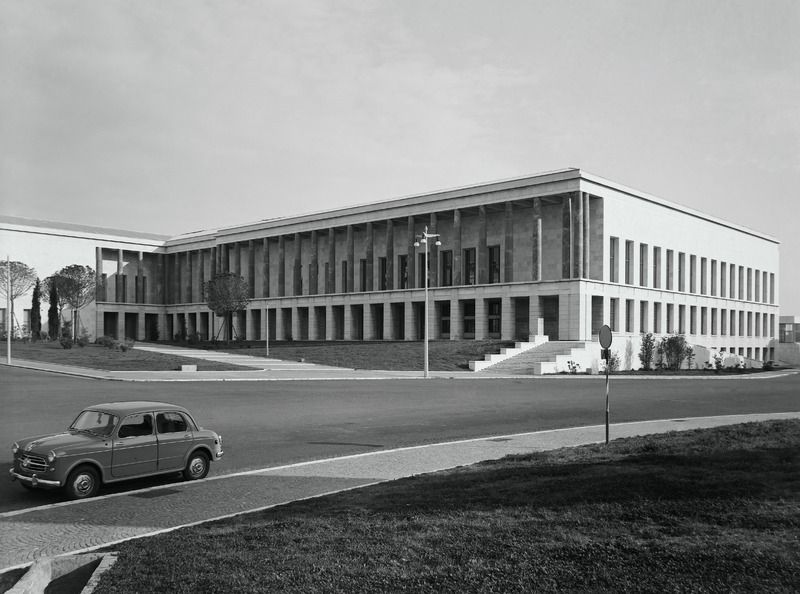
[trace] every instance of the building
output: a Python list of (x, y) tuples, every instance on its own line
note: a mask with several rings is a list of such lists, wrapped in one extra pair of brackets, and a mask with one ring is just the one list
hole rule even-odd
[(218, 272), (234, 272), (248, 281), (252, 298), (246, 311), (234, 321), (235, 334), (251, 340), (397, 340), (420, 340), (424, 332), (425, 247), (413, 245), (421, 231), (438, 234), (442, 246), (427, 245), (430, 339), (521, 339), (544, 334), (552, 340), (592, 341), (605, 323), (615, 332), (615, 348), (636, 349), (640, 333), (684, 333), (691, 344), (734, 353), (755, 361), (773, 358), (779, 306), (777, 302), (779, 242), (772, 237), (666, 201), (576, 169), (565, 170), (300, 216), (273, 219), (168, 238), (126, 243), (96, 239), (92, 256), (99, 277), (95, 316), (97, 333), (145, 339), (192, 335), (213, 339), (221, 329), (220, 320), (205, 306), (202, 286)]

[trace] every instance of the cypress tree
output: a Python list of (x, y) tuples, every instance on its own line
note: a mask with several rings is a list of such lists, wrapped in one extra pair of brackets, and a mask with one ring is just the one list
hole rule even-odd
[(49, 301), (50, 305), (48, 311), (48, 334), (51, 340), (59, 338), (59, 324), (58, 297), (56, 286), (54, 282), (50, 283)]
[(41, 329), (41, 313), (40, 309), (41, 303), (41, 288), (40, 281), (37, 277), (34, 287), (32, 297), (32, 303), (30, 321), (30, 329), (32, 340), (35, 341), (39, 340)]

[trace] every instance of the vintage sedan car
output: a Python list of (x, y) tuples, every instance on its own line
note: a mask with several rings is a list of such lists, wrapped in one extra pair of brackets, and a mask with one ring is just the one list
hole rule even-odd
[(66, 432), (29, 437), (14, 443), (12, 448), (14, 465), (10, 470), (11, 479), (19, 481), (25, 488), (64, 488), (68, 497), (78, 499), (95, 496), (102, 484), (156, 475), (181, 472), (186, 480), (196, 480), (206, 477), (212, 460), (218, 460), (223, 456), (222, 437), (215, 432), (199, 427), (189, 412), (181, 406), (158, 402), (136, 401), (106, 403), (88, 407), (77, 416)]

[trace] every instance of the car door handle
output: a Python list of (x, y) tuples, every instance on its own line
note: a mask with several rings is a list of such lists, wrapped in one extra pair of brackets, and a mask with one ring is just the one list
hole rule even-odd
[(192, 436), (192, 434), (190, 433), (188, 433), (184, 435), (184, 438), (190, 439)]

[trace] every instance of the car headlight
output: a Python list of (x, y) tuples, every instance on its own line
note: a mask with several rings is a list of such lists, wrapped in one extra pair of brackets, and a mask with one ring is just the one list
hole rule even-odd
[(57, 456), (54, 450), (51, 450), (47, 455), (47, 459), (50, 464), (52, 464), (55, 460)]
[(12, 454), (16, 455), (15, 454), (19, 451), (19, 444), (16, 442), (14, 442), (12, 446)]

